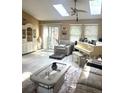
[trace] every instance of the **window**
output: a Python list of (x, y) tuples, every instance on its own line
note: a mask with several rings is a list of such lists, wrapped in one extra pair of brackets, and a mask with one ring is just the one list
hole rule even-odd
[(82, 25), (71, 25), (70, 28), (70, 41), (72, 42), (79, 41), (79, 39), (81, 36), (82, 29)]
[(88, 39), (89, 40), (97, 40), (98, 32), (98, 24), (85, 24), (84, 27), (85, 27), (84, 30), (84, 37)]

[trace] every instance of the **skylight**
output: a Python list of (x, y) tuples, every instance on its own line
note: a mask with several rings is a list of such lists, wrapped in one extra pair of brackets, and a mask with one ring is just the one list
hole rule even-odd
[(53, 6), (61, 15), (62, 16), (69, 16), (68, 12), (66, 10), (62, 4), (55, 4), (57, 5), (53, 5)]
[(91, 15), (100, 15), (101, 14), (101, 10), (102, 0), (89, 0), (90, 8)]

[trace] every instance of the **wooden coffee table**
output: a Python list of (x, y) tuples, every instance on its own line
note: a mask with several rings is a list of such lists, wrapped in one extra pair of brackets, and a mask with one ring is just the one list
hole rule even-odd
[[(51, 66), (53, 65), (51, 64), (45, 67), (40, 69), (30, 76), (31, 81), (33, 81), (34, 82), (36, 86), (41, 87), (45, 89), (47, 89), (45, 90), (49, 92), (47, 93), (58, 93), (58, 92), (62, 85), (64, 81), (64, 78), (65, 74), (69, 68), (70, 66), (66, 64), (62, 63), (60, 63), (56, 62), (57, 66), (57, 70), (52, 70)], [(35, 91), (36, 93), (37, 91), (37, 87)]]

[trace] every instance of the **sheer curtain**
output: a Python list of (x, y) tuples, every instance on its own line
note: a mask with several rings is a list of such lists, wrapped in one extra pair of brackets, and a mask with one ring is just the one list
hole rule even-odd
[(85, 24), (84, 27), (84, 37), (88, 39), (89, 40), (97, 40), (98, 34), (98, 24)]
[(49, 26), (45, 25), (43, 27), (43, 49), (47, 49), (47, 45), (48, 33), (48, 27)]
[(58, 45), (58, 41), (59, 31), (59, 26), (53, 26), (47, 25), (43, 25), (43, 49), (51, 50), (49, 49), (53, 50), (55, 45)]
[(80, 36), (81, 38), (82, 30), (82, 25), (70, 25), (70, 41), (72, 42), (79, 41)]

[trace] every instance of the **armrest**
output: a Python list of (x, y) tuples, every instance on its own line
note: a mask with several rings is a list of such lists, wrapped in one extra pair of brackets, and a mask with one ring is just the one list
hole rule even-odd
[[(102, 76), (91, 73), (86, 71), (82, 71), (78, 81), (78, 84), (86, 85), (90, 87), (91, 87), (102, 90)], [(88, 75), (86, 74), (89, 73)]]

